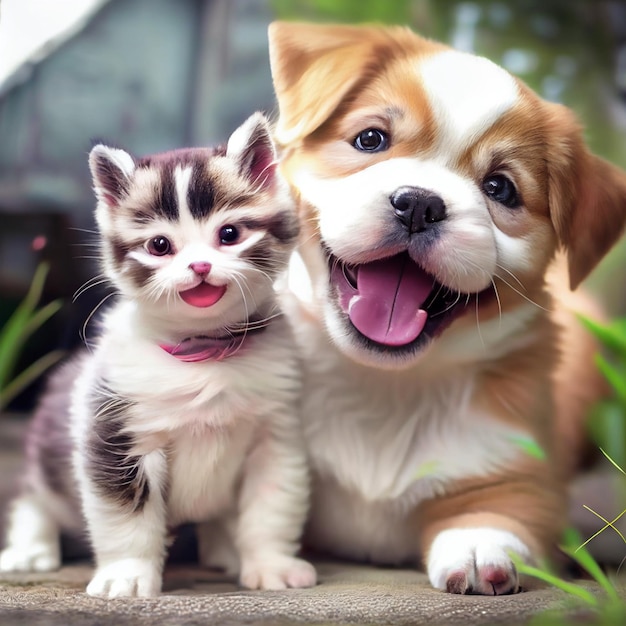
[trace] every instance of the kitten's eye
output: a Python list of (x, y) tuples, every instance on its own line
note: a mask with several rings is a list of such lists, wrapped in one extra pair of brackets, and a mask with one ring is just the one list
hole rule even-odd
[(221, 244), (226, 245), (231, 245), (236, 243), (239, 239), (240, 235), (239, 230), (235, 226), (231, 225), (224, 225), (219, 231), (219, 239)]
[(358, 150), (368, 152), (380, 152), (386, 150), (389, 145), (389, 138), (387, 133), (377, 128), (369, 128), (360, 132), (355, 138), (352, 145)]
[(485, 194), (497, 202), (509, 208), (516, 208), (520, 206), (521, 202), (517, 191), (512, 181), (507, 176), (500, 174), (487, 177), (483, 182), (483, 189)]
[(148, 251), (151, 255), (158, 256), (163, 256), (172, 253), (173, 250), (172, 245), (166, 237), (162, 236), (158, 236), (148, 241), (146, 246)]

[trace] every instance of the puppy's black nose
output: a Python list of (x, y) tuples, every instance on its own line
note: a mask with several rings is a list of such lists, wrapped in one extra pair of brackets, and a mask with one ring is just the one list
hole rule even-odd
[(443, 199), (431, 191), (417, 187), (405, 186), (396, 190), (390, 198), (396, 216), (408, 229), (411, 234), (423, 231), (446, 218), (446, 208)]

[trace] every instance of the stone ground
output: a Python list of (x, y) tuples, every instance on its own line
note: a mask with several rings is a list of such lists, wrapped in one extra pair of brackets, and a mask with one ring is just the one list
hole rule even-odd
[[(513, 596), (488, 597), (480, 596), (453, 596), (431, 589), (424, 574), (409, 570), (389, 570), (349, 564), (318, 562), (320, 584), (312, 589), (271, 592), (245, 591), (216, 574), (193, 567), (172, 566), (166, 571), (163, 594), (159, 598), (146, 600), (106, 600), (89, 597), (83, 592), (92, 568), (84, 564), (70, 565), (51, 575), (5, 575), (0, 577), (0, 623), (4, 626), (23, 625), (36, 626), (117, 626), (158, 624), (176, 626), (254, 624), (362, 624), (417, 625), (524, 624), (545, 610), (565, 607), (565, 595), (549, 588), (535, 588)], [(584, 610), (573, 610), (570, 617), (584, 618)]]
[[(92, 570), (88, 563), (80, 561), (65, 565), (60, 571), (49, 574), (22, 574), (0, 575), (0, 626), (140, 626), (157, 623), (162, 626), (229, 626), (237, 624), (269, 625), (298, 624), (423, 625), (434, 626), (460, 624), (526, 624), (539, 614), (554, 609), (569, 617), (564, 623), (589, 623), (589, 612), (573, 607), (566, 593), (535, 583), (528, 584), (526, 592), (511, 596), (490, 597), (478, 596), (452, 596), (432, 589), (423, 573), (405, 569), (385, 569), (339, 562), (317, 561), (319, 584), (312, 589), (265, 592), (246, 591), (219, 574), (190, 565), (170, 564), (166, 569), (163, 594), (159, 598), (146, 600), (106, 600), (88, 597), (84, 591)], [(0, 422), (0, 507), (16, 483), (20, 470), (23, 423), (3, 418)], [(580, 582), (593, 592), (599, 591), (594, 582)]]

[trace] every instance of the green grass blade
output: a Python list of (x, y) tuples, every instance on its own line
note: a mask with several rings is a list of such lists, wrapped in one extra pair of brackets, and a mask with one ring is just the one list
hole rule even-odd
[(598, 600), (593, 594), (579, 585), (568, 582), (549, 572), (523, 563), (519, 557), (514, 557), (514, 562), (519, 574), (531, 576), (549, 584), (563, 591), (572, 596), (576, 597), (591, 606), (598, 606)]
[(596, 537), (608, 528), (612, 528), (624, 541), (626, 544), (626, 539), (620, 531), (614, 525), (622, 516), (626, 514), (626, 509), (621, 513), (610, 522), (602, 516), (592, 509), (586, 505), (583, 505), (585, 509), (586, 509), (598, 517), (605, 522), (605, 526), (599, 530), (590, 537), (574, 550), (577, 552), (583, 548), (589, 543)]
[(0, 410), (2, 410), (24, 389), (40, 376), (53, 365), (59, 361), (65, 355), (65, 351), (60, 350), (56, 350), (45, 355), (30, 365), (6, 385), (4, 389), (0, 389)]
[(567, 550), (566, 553), (571, 557), (578, 561), (581, 565), (596, 581), (600, 585), (611, 600), (619, 602), (620, 598), (615, 586), (605, 574), (597, 563), (592, 557), (580, 559), (580, 553)]
[(16, 309), (4, 326), (0, 335), (0, 390), (4, 387), (14, 371), (15, 366), (22, 344), (23, 330), (32, 312), (28, 310), (25, 304), (21, 303)]
[(50, 269), (50, 264), (45, 261), (41, 261), (37, 267), (27, 294), (25, 298), (28, 307), (32, 310), (34, 310), (41, 298), (46, 279)]
[(610, 581), (601, 568), (585, 547), (585, 544), (581, 544), (581, 539), (577, 532), (570, 529), (564, 536), (564, 544), (560, 547), (565, 553), (573, 559), (597, 581), (610, 599), (619, 601), (620, 599), (614, 584)]
[(29, 337), (47, 321), (62, 308), (62, 300), (55, 300), (34, 312), (25, 325), (23, 330), (24, 338), (25, 340)]
[(588, 413), (587, 426), (590, 436), (599, 448), (603, 448), (606, 455), (619, 465), (626, 466), (626, 423), (625, 408), (616, 397), (597, 402)]
[(626, 352), (626, 324), (623, 324), (619, 321), (606, 325), (583, 315), (578, 315), (578, 318), (585, 327), (599, 340), (607, 347), (618, 352)]
[(0, 332), (0, 390), (6, 386), (14, 370), (16, 362), (25, 339), (24, 330), (40, 299), (43, 291), (43, 287), (49, 270), (49, 263), (43, 262), (38, 265), (27, 293), (25, 297), (15, 310)]
[(620, 401), (626, 403), (626, 378), (622, 372), (612, 364), (601, 354), (596, 354), (595, 358), (595, 362), (599, 370), (605, 377), (619, 397)]
[(425, 462), (419, 466), (412, 478), (415, 481), (425, 477), (431, 476), (437, 473), (440, 466), (440, 462), (435, 460)]
[(532, 437), (523, 435), (512, 435), (508, 439), (528, 455), (539, 460), (546, 460), (546, 453), (542, 448)]
[(616, 463), (610, 455), (606, 453), (604, 449), (600, 446), (600, 450), (607, 459), (613, 464), (616, 469), (621, 472), (621, 473), (626, 475), (626, 471)]

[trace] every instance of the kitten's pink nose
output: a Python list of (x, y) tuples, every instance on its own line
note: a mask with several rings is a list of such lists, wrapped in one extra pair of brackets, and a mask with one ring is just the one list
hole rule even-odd
[(212, 267), (210, 263), (206, 262), (193, 262), (189, 264), (189, 268), (197, 274), (201, 276), (205, 276), (208, 275)]

